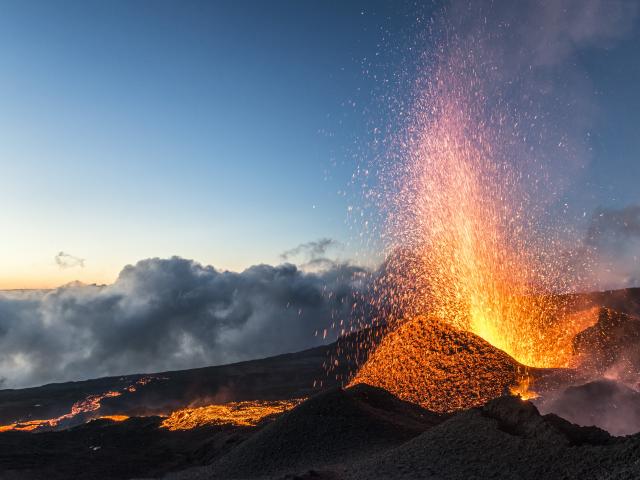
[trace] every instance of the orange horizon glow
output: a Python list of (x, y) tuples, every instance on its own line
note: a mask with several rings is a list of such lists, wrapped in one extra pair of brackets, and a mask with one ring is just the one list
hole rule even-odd
[(36, 274), (26, 274), (0, 275), (0, 291), (37, 290), (52, 290), (74, 282), (78, 282), (89, 285), (93, 284), (100, 285), (107, 285), (115, 282), (119, 272), (115, 273), (99, 273), (83, 272), (78, 269), (71, 270), (49, 271), (53, 269), (46, 269)]
[[(51, 262), (43, 263), (36, 263), (25, 266), (12, 264), (7, 264), (4, 270), (0, 275), (0, 291), (41, 290), (53, 290), (75, 282), (79, 282), (88, 285), (111, 285), (116, 282), (121, 271), (127, 265), (134, 265), (139, 261), (148, 258), (168, 258), (173, 255), (156, 256), (148, 255), (129, 261), (115, 261), (107, 265), (94, 265), (88, 261), (86, 268), (77, 268), (61, 269)], [(225, 271), (240, 272), (250, 267), (253, 263), (227, 263), (213, 262), (209, 260), (202, 261), (194, 260), (204, 265), (213, 265), (218, 271)], [(119, 265), (117, 268), (112, 265)], [(15, 273), (6, 273), (11, 271)]]

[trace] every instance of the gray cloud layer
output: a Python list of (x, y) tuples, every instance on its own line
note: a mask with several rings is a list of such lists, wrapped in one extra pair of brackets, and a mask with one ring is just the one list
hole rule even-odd
[(333, 321), (348, 318), (352, 304), (350, 300), (364, 272), (357, 267), (335, 264), (319, 272), (306, 274), (290, 263), (278, 266), (256, 265), (240, 273), (219, 271), (182, 258), (174, 257), (169, 259), (150, 259), (125, 267), (114, 284), (106, 286), (69, 285), (48, 292), (0, 293), (0, 378), (4, 378), (4, 387), (22, 387), (45, 383), (128, 373), (168, 370), (231, 362), (302, 349), (322, 342), (322, 334), (314, 337), (314, 331), (329, 327)]
[[(114, 284), (106, 286), (69, 285), (49, 291), (0, 292), (0, 385), (7, 387), (24, 387), (50, 382), (141, 372), (150, 372), (225, 363), (303, 349), (321, 343), (324, 329), (343, 320), (347, 326), (353, 318), (370, 319), (378, 315), (384, 319), (384, 300), (375, 303), (380, 310), (373, 313), (368, 290), (379, 273), (344, 264), (333, 263), (324, 256), (335, 243), (322, 240), (300, 246), (287, 254), (322, 262), (322, 269), (308, 272), (288, 263), (279, 266), (257, 265), (239, 273), (223, 272), (182, 258), (150, 259), (125, 267)], [(594, 214), (584, 243), (596, 253), (598, 268), (596, 275), (602, 288), (633, 286), (640, 282), (640, 206), (633, 205), (620, 209), (599, 209)], [(335, 338), (338, 328), (327, 339)]]

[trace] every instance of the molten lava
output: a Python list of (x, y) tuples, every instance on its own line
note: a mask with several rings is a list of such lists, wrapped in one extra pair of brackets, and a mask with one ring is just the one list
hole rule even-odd
[[(69, 413), (50, 419), (40, 419), (20, 421), (6, 425), (0, 425), (0, 432), (11, 431), (36, 431), (46, 429), (59, 427), (63, 422), (71, 420), (81, 415), (89, 415), (100, 410), (102, 401), (106, 398), (117, 397), (126, 392), (132, 393), (136, 391), (139, 387), (147, 384), (152, 381), (157, 379), (157, 377), (141, 377), (133, 384), (128, 386), (121, 390), (110, 391), (100, 394), (89, 395), (84, 399), (73, 404)], [(123, 415), (112, 415), (99, 418), (108, 418), (115, 421), (121, 421), (126, 419), (127, 417)]]
[(384, 388), (401, 399), (416, 403), (434, 412), (450, 412), (484, 404), (489, 400), (507, 392), (510, 385), (515, 384), (520, 366), (506, 354), (475, 335), (458, 329), (446, 323), (422, 316), (417, 316), (401, 325), (386, 336), (353, 380), (351, 384), (363, 383)]
[(523, 400), (530, 400), (538, 397), (538, 394), (532, 390), (532, 377), (525, 372), (522, 376), (521, 376), (516, 385), (511, 386), (509, 389), (510, 394), (519, 397)]
[(98, 419), (111, 420), (109, 421), (117, 422), (121, 422), (126, 420), (130, 418), (129, 416), (125, 415), (104, 415), (106, 416), (102, 416), (98, 417)]
[(260, 400), (233, 402), (223, 404), (181, 409), (173, 412), (162, 422), (161, 426), (170, 430), (185, 430), (204, 426), (221, 425), (254, 426), (268, 418), (281, 414), (301, 403), (304, 399), (293, 399), (291, 400), (278, 400), (274, 401)]

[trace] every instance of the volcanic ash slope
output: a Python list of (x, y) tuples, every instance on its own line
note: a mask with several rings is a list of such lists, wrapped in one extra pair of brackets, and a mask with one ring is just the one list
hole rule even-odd
[(178, 474), (169, 478), (191, 479), (210, 478), (280, 478), (284, 475), (314, 468), (331, 468), (338, 464), (347, 464), (382, 453), (413, 438), (447, 418), (398, 399), (384, 390), (364, 385), (359, 385), (345, 390), (336, 388), (315, 396), (296, 407), (259, 431), (211, 466)]
[(351, 383), (364, 383), (385, 389), (401, 399), (418, 404), (429, 410), (437, 412), (451, 412), (482, 405), (508, 391), (509, 387), (517, 383), (519, 372), (525, 368), (508, 355), (474, 334), (457, 329), (445, 323), (433, 320), (423, 316), (419, 316), (402, 324), (384, 338)]
[(395, 399), (384, 391), (366, 386), (359, 386), (352, 389), (330, 391), (310, 399), (252, 436), (209, 467), (169, 475), (173, 479), (285, 479), (352, 480), (389, 479), (461, 480), (490, 478), (528, 480), (551, 479), (608, 480), (628, 480), (640, 478), (640, 435), (616, 438), (595, 427), (578, 427), (552, 414), (542, 416), (533, 404), (514, 397), (499, 397), (480, 407), (458, 413), (448, 418), (430, 413)]
[(458, 480), (493, 478), (527, 480), (551, 479), (610, 480), (628, 480), (640, 478), (640, 435), (622, 438), (612, 438), (605, 432), (595, 427), (578, 427), (552, 414), (541, 416), (534, 406), (515, 397), (501, 397), (490, 402), (484, 407), (462, 412), (404, 444), (370, 460), (349, 466), (338, 477), (342, 480), (355, 480), (381, 478), (396, 480), (404, 479)]

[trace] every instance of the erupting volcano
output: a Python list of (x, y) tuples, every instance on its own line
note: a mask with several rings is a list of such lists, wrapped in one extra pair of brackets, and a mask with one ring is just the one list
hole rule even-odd
[[(413, 106), (408, 121), (381, 170), (381, 206), (387, 217), (385, 237), (389, 254), (383, 274), (378, 282), (376, 302), (386, 307), (388, 327), (391, 333), (376, 348), (351, 383), (363, 382), (383, 387), (402, 398), (439, 411), (472, 407), (528, 382), (514, 371), (526, 372), (528, 368), (569, 368), (578, 365), (572, 343), (575, 335), (597, 322), (598, 310), (581, 308), (568, 293), (583, 280), (578, 276), (587, 266), (586, 256), (571, 241), (571, 233), (551, 213), (554, 188), (546, 173), (549, 167), (532, 155), (531, 141), (519, 126), (520, 119), (499, 96), (487, 88), (492, 67), (489, 59), (476, 51), (458, 46), (440, 55), (416, 85)], [(479, 347), (479, 337), (511, 357), (503, 356)], [(443, 351), (451, 351), (443, 365), (437, 366)]]
[(166, 480), (466, 480), (470, 478), (624, 480), (640, 477), (640, 197), (637, 190), (640, 112), (640, 3), (636, 0), (475, 0), (311, 2), (128, 2), (57, 4), (33, 1), (3, 4), (0, 85), (4, 202), (0, 279), (0, 479), (35, 480), (162, 478)]

